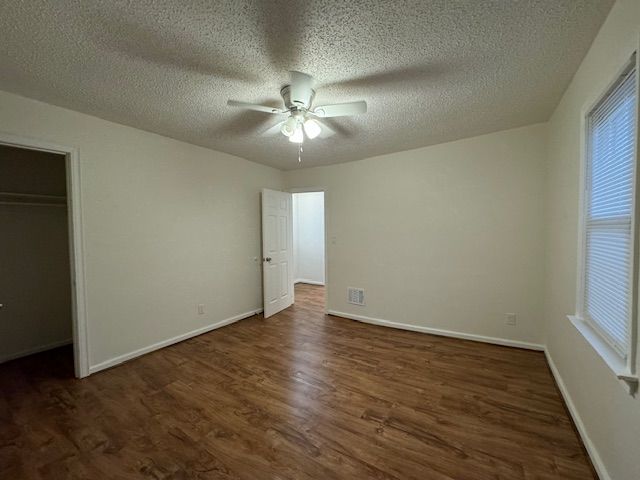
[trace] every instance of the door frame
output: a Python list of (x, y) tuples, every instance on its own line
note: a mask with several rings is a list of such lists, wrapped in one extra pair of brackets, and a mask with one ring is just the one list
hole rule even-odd
[(71, 147), (59, 145), (48, 141), (14, 135), (0, 131), (0, 145), (59, 154), (64, 155), (66, 160), (65, 168), (67, 188), (67, 212), (69, 235), (69, 249), (72, 303), (72, 318), (74, 365), (75, 376), (80, 379), (89, 375), (89, 348), (87, 318), (84, 242), (83, 236), (80, 176), (81, 172), (78, 149)]
[(292, 187), (287, 190), (291, 194), (302, 193), (323, 192), (324, 224), (324, 259), (325, 281), (324, 285), (325, 291), (325, 298), (324, 313), (328, 315), (329, 295), (329, 278), (328, 265), (329, 261), (328, 250), (328, 241), (329, 237), (328, 232), (328, 219), (329, 217), (327, 205), (327, 188), (323, 187)]

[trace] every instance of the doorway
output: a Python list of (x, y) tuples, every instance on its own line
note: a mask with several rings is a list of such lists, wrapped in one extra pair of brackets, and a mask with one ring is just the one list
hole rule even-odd
[(14, 136), (0, 132), (0, 221), (3, 227), (0, 240), (0, 364), (25, 357), (32, 363), (39, 361), (55, 363), (61, 367), (56, 374), (82, 377), (89, 373), (85, 318), (84, 275), (82, 248), (78, 154), (75, 149), (33, 139)]
[(71, 290), (66, 192), (66, 171), (64, 155), (0, 145), (0, 223), (2, 230), (0, 237), (0, 264), (2, 268), (0, 281), (0, 363), (57, 348), (68, 351), (70, 372), (73, 375), (73, 356), (71, 348), (62, 349), (72, 343)]
[[(326, 279), (325, 234), (325, 196), (324, 191), (308, 191), (304, 192), (294, 192), (292, 196), (293, 228), (294, 283), (296, 288), (296, 294), (299, 290), (312, 290), (319, 294), (320, 289), (324, 290)], [(311, 288), (305, 289), (305, 286), (315, 286)]]
[(298, 190), (290, 193), (263, 188), (261, 198), (262, 222), (263, 302), (265, 319), (270, 317), (294, 304), (296, 292), (300, 292), (303, 285), (314, 291), (315, 304), (322, 300), (326, 314), (328, 301), (325, 285), (327, 285), (326, 238), (326, 214), (324, 189), (314, 189)]

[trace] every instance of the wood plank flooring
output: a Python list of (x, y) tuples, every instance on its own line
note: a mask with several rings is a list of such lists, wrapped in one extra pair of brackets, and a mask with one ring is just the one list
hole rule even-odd
[(595, 477), (541, 353), (371, 326), (323, 314), (323, 287), (300, 285), (296, 289), (296, 305), (267, 320), (257, 316), (152, 353), (80, 381), (72, 378), (71, 350), (60, 349), (0, 365), (0, 479), (319, 479), (418, 479), (422, 480), (501, 479), (587, 479)]

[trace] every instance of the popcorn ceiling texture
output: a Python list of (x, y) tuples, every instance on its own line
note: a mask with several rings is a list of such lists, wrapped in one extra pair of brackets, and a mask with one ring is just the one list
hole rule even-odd
[(330, 124), (340, 133), (334, 138), (305, 142), (302, 167), (343, 162), (438, 143), (547, 120), (556, 105), (613, 3), (609, 0), (485, 0), (377, 1), (373, 0), (331, 1), (188, 1), (173, 0), (1, 1), (0, 7), (0, 89), (285, 169), (298, 168), (297, 147), (281, 136), (266, 139), (258, 134), (278, 121), (278, 117), (226, 107), (227, 98), (280, 105), (279, 89), (287, 82), (289, 69), (313, 74), (317, 81), (316, 105), (366, 99), (370, 112), (362, 116), (333, 119)]

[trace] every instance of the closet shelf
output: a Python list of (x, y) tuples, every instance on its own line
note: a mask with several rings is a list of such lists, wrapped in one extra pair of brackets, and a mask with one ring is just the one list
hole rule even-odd
[(0, 190), (0, 205), (10, 205), (33, 206), (49, 206), (66, 207), (66, 196), (62, 195), (35, 194), (31, 193), (4, 192)]

